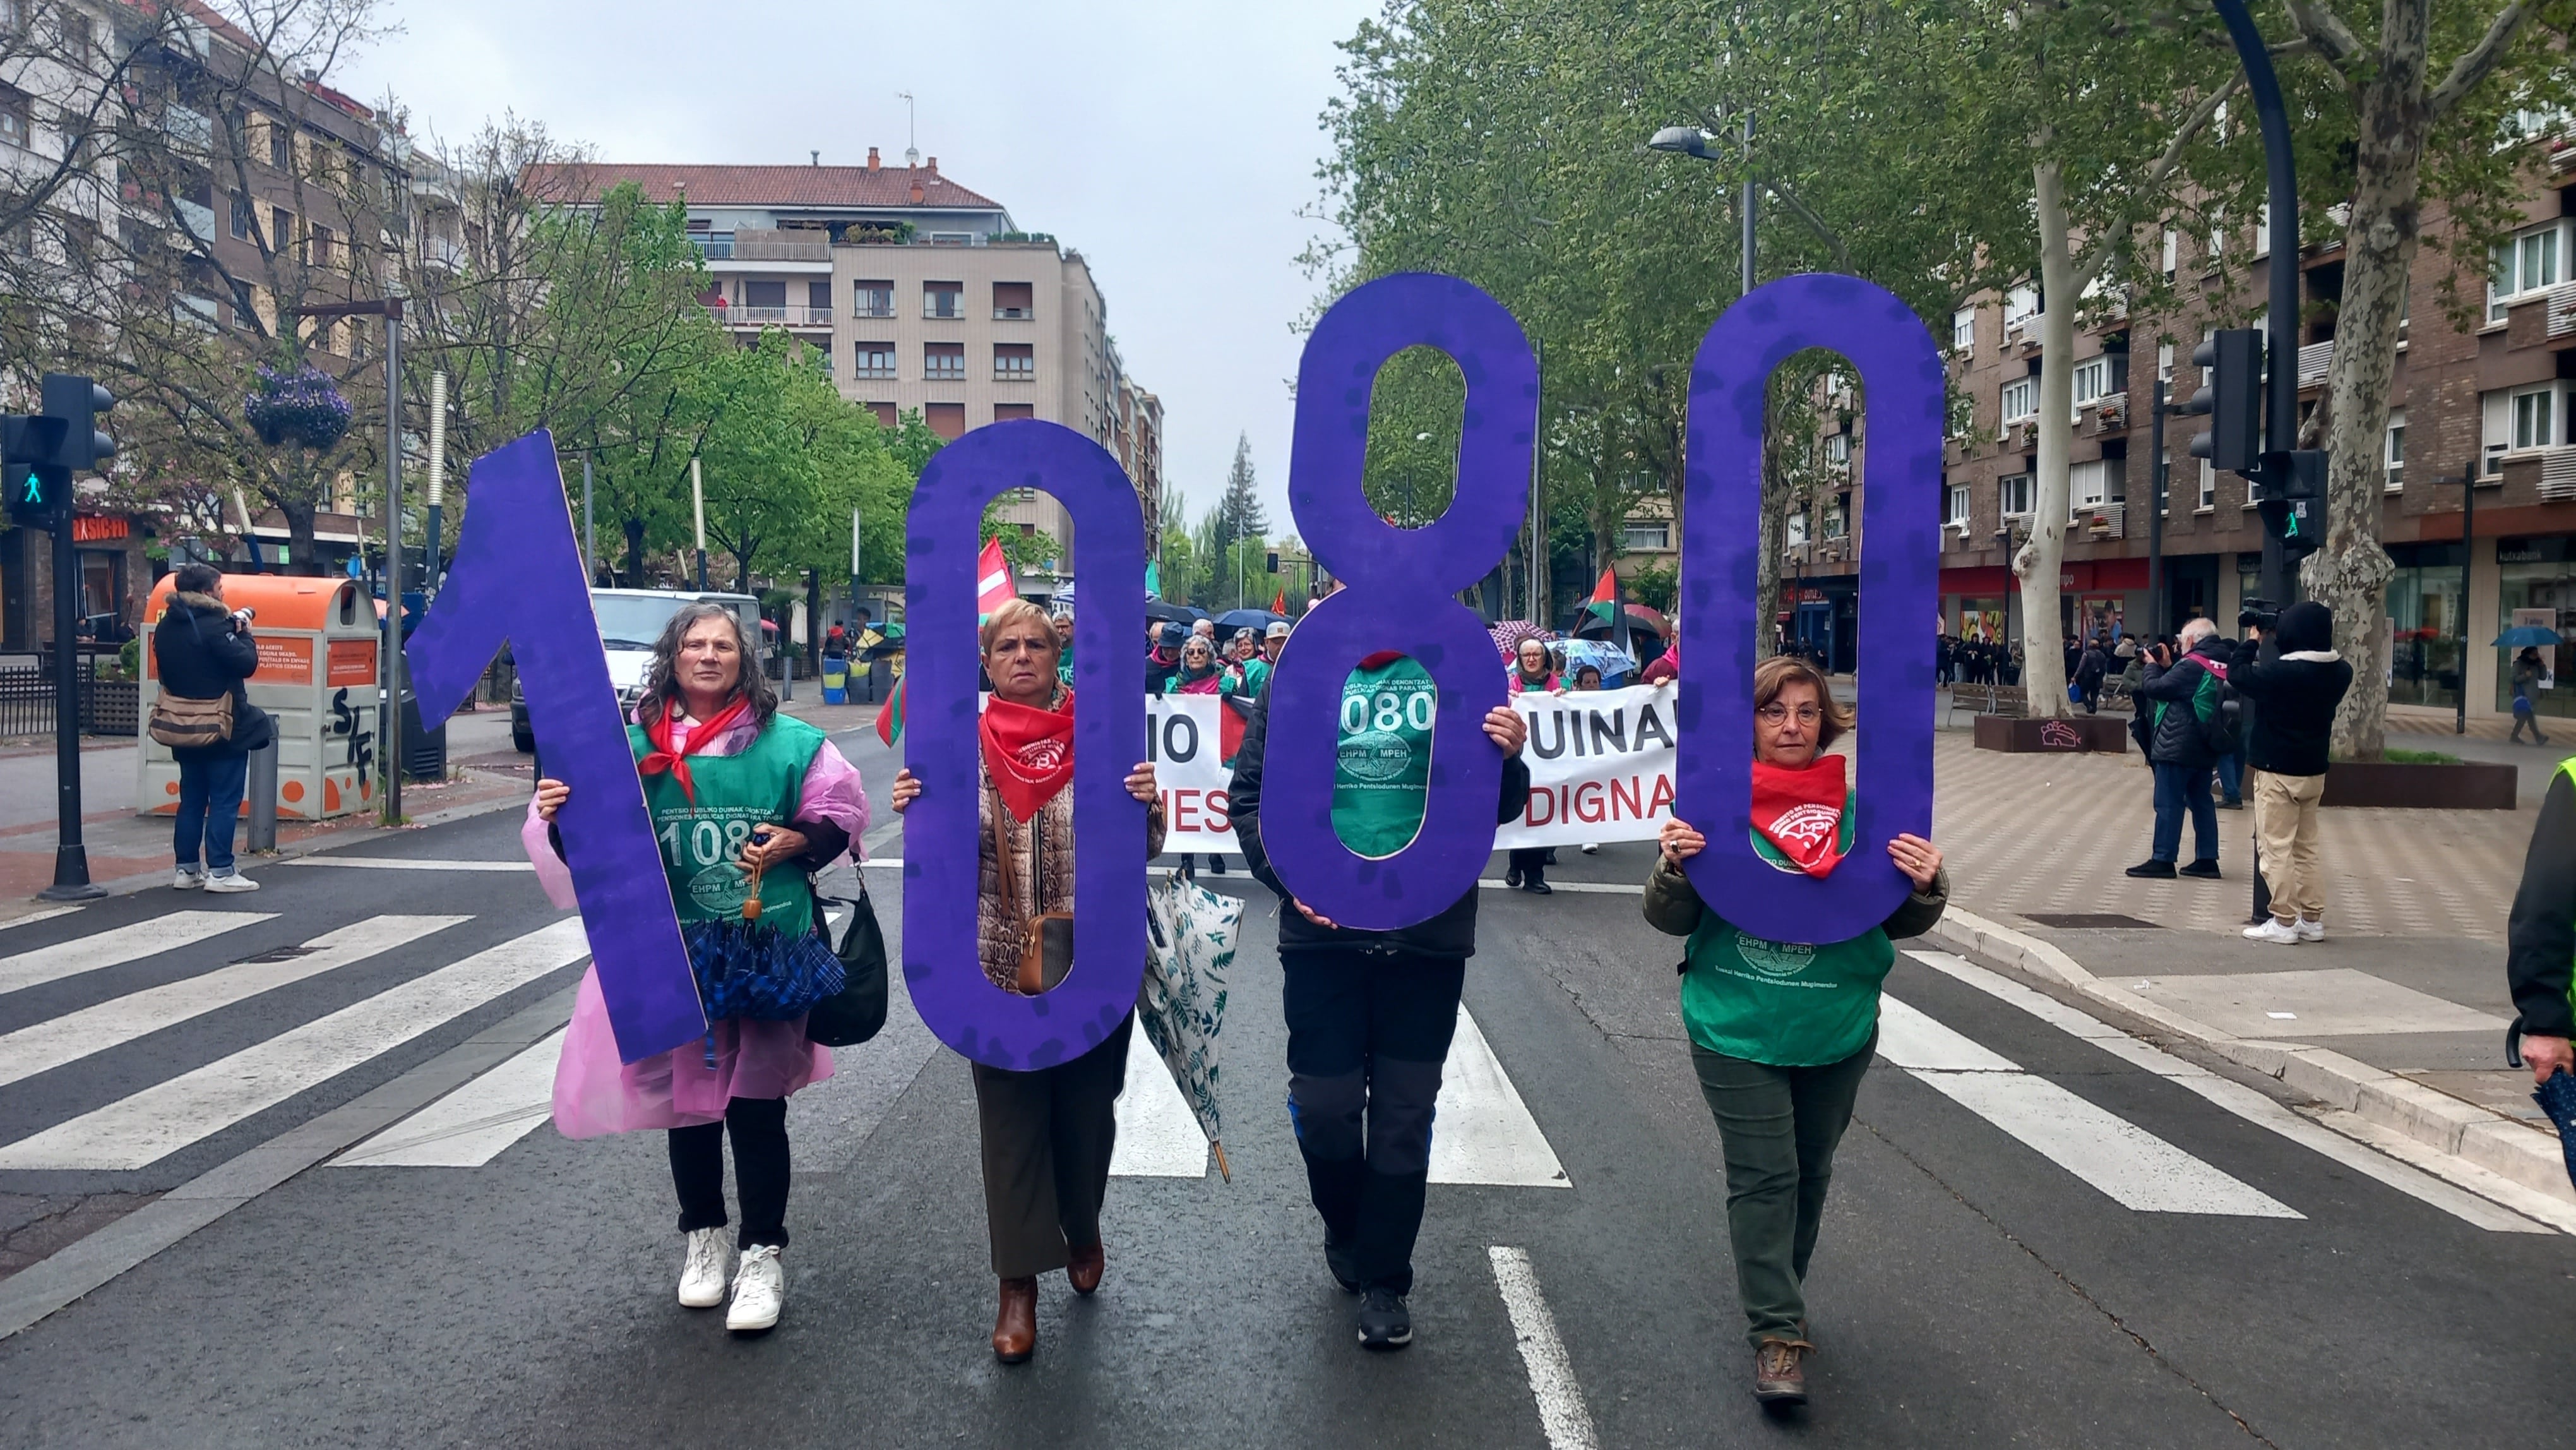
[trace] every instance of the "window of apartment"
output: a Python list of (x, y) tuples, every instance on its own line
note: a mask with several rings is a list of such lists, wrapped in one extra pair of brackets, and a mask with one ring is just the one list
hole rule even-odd
[(1023, 402), (1014, 403), (998, 402), (993, 407), (993, 417), (996, 422), (1017, 419), (1034, 418), (1034, 404)]
[(2000, 422), (2006, 426), (2037, 417), (2038, 379), (2031, 377), (2024, 377), (2003, 383), (2000, 395)]
[(2108, 505), (2125, 502), (2125, 458), (2107, 458), (2073, 464), (2070, 468), (2070, 498), (2072, 511), (2077, 517)]
[(1664, 551), (1670, 548), (1670, 522), (1665, 520), (1643, 519), (1632, 519), (1624, 521), (1621, 548), (1627, 552)]
[(1794, 547), (1807, 544), (1809, 536), (1808, 519), (1806, 510), (1802, 507), (1787, 515), (1784, 532), (1784, 541), (1787, 546)]
[(890, 280), (862, 279), (853, 282), (853, 316), (861, 318), (875, 318), (890, 319), (894, 316), (894, 285)]
[(2271, 208), (2268, 201), (2259, 206), (2253, 238), (2253, 256), (2260, 258), (2268, 256), (2270, 252), (2270, 226)]
[(62, 61), (68, 66), (86, 71), (95, 57), (95, 33), (91, 18), (75, 13), (66, 6), (57, 8), (56, 16)]
[(293, 157), (292, 134), (286, 124), (275, 118), (269, 118), (264, 123), (267, 139), (268, 164), (279, 172), (293, 172)]
[(930, 380), (964, 381), (966, 375), (964, 347), (963, 343), (943, 343), (933, 342), (925, 344), (925, 358), (924, 377)]
[(2490, 323), (2504, 320), (2511, 302), (2566, 280), (2564, 220), (2521, 232), (2494, 250), (2487, 316)]
[(2206, 512), (2214, 510), (2216, 472), (2213, 464), (2207, 459), (2199, 459), (2199, 487), (2196, 511)]
[(2025, 516), (2032, 512), (2033, 482), (2032, 476), (2026, 473), (2003, 476), (1998, 482), (2000, 512), (2006, 516)]
[(1829, 539), (1848, 538), (1851, 496), (1847, 493), (1837, 494), (1833, 503), (1826, 508), (1824, 521), (1825, 537)]
[(309, 249), (311, 263), (316, 266), (328, 266), (332, 264), (333, 231), (328, 227), (316, 224), (309, 228)]
[(1966, 484), (1952, 484), (1947, 488), (1943, 520), (1944, 524), (1964, 524), (1970, 515), (1970, 486)]
[(818, 320), (828, 319), (831, 306), (832, 283), (827, 279), (809, 280), (808, 287), (808, 309)]
[(853, 377), (861, 379), (893, 379), (897, 377), (896, 346), (893, 342), (871, 342), (863, 341), (856, 344)]
[(935, 281), (924, 283), (923, 316), (930, 319), (963, 319), (963, 283)]
[(1962, 308), (1953, 312), (1952, 350), (1964, 355), (1973, 352), (1975, 337), (1975, 310), (1971, 308)]
[(2169, 515), (2170, 509), (2169, 488), (2171, 458), (2169, 448), (2159, 448), (2159, 458), (2164, 482), (2158, 487), (2155, 505), (2158, 512)]
[(0, 87), (0, 142), (24, 148), (31, 144), (31, 113), (28, 95), (13, 88)]
[(1033, 317), (1032, 284), (1025, 282), (994, 282), (993, 287), (993, 315), (996, 320), (1027, 320)]
[(924, 420), (931, 429), (943, 439), (953, 442), (965, 431), (963, 403), (935, 403), (927, 403), (924, 408)]
[(2103, 399), (2126, 392), (2126, 360), (2124, 355), (2107, 353), (2075, 364), (2073, 375), (2074, 406), (2078, 409), (2099, 404)]
[(2159, 345), (2158, 356), (2158, 380), (2169, 386), (2173, 380), (2175, 349), (2171, 343)]
[(294, 215), (286, 209), (272, 206), (270, 220), (269, 246), (273, 252), (284, 252), (290, 247), (294, 234)]
[(932, 232), (927, 234), (927, 239), (932, 246), (965, 246), (972, 245), (975, 239), (975, 234), (968, 232)]
[(2511, 446), (2516, 450), (2546, 447), (2558, 441), (2554, 425), (2557, 388), (2550, 387), (2513, 393), (2511, 401)]
[(993, 365), (995, 381), (1029, 382), (1034, 380), (1034, 363), (1032, 344), (995, 344)]
[(0, 0), (0, 34), (18, 34), (24, 29), (26, 0)]
[(2161, 270), (2170, 281), (2177, 270), (2178, 256), (2178, 231), (2173, 228), (2165, 228), (2162, 235), (2161, 256)]
[(1836, 432), (1827, 435), (1824, 441), (1824, 455), (1829, 463), (1839, 466), (1848, 466), (1852, 451), (1852, 435), (1846, 432)]
[(2005, 323), (2008, 328), (2019, 326), (2037, 316), (2041, 309), (2041, 295), (2036, 286), (2026, 284), (2012, 287), (2007, 291), (2005, 303)]
[(888, 401), (872, 401), (861, 405), (870, 410), (881, 427), (890, 430), (899, 427), (898, 404)]
[(2389, 491), (2398, 491), (2402, 486), (2405, 455), (2406, 409), (2392, 408), (2389, 413), (2384, 446), (2385, 488)]
[(786, 282), (782, 280), (761, 280), (745, 279), (741, 284), (741, 302), (744, 307), (783, 308), (786, 304)]
[(252, 238), (254, 224), (253, 205), (243, 193), (233, 192), (228, 198), (229, 228), (232, 239), (246, 241)]

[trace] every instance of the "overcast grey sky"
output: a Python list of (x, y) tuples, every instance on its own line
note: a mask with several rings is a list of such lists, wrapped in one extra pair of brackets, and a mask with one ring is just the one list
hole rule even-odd
[(1167, 477), (1187, 490), (1194, 515), (1216, 499), (1238, 432), (1248, 433), (1276, 531), (1290, 529), (1285, 490), (1293, 376), (1301, 338), (1289, 329), (1314, 298), (1314, 284), (1292, 260), (1318, 226), (1296, 214), (1319, 196), (1313, 173), (1326, 144), (1317, 120), (1333, 90), (1338, 49), (1377, 0), (1301, 0), (1281, 5), (1208, 4), (1205, 0), (1096, 0), (1078, 5), (979, 0), (907, 5), (735, 0), (719, 5), (650, 0), (386, 0), (405, 33), (381, 41), (334, 82), (370, 102), (391, 91), (411, 109), (414, 135), (459, 139), (511, 109), (615, 161), (800, 164), (818, 147), (827, 163), (860, 164), (872, 143), (896, 161), (906, 146), (905, 90), (917, 97), (919, 146), (952, 180), (1003, 202), (1023, 229), (1051, 232), (1086, 256), (1108, 300), (1110, 326), (1130, 373), (1165, 402)]

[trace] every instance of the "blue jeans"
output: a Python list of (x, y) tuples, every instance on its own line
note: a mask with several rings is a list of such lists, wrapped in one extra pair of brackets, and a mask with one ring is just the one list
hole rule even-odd
[(180, 797), (175, 823), (175, 855), (180, 869), (196, 869), (201, 855), (208, 874), (227, 875), (235, 871), (234, 840), (245, 788), (247, 756), (230, 752), (206, 760), (179, 761)]
[(2240, 755), (2232, 753), (2218, 758), (2216, 764), (2216, 775), (2223, 798), (2232, 801), (2241, 800), (2242, 759)]
[(2211, 766), (2154, 763), (2154, 803), (2153, 859), (2173, 864), (2178, 858), (2185, 809), (2191, 816), (2196, 849), (2194, 861), (2214, 861), (2218, 858), (2219, 836), (2216, 811), (2211, 792)]

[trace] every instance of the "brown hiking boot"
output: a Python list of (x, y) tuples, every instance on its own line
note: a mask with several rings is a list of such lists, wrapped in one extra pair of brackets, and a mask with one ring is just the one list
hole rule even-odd
[(1766, 1404), (1802, 1405), (1808, 1400), (1801, 1355), (1813, 1352), (1815, 1346), (1803, 1340), (1775, 1340), (1765, 1340), (1756, 1350), (1754, 1389), (1757, 1399)]

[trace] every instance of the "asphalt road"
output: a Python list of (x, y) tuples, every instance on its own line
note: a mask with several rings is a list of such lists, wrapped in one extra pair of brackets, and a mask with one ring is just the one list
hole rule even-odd
[[(455, 1445), (1538, 1446), (1586, 1443), (1616, 1447), (1791, 1442), (1833, 1445), (2520, 1446), (2576, 1408), (2562, 1375), (2576, 1247), (2562, 1234), (2483, 1227), (2227, 1110), (2136, 1050), (2123, 1058), (1956, 975), (1904, 958), (1890, 982), (1890, 1032), (1845, 1141), (1810, 1282), (1815, 1405), (1782, 1417), (1756, 1409), (1726, 1249), (1719, 1142), (1695, 1088), (1672, 994), (1678, 943), (1647, 930), (1625, 892), (1487, 893), (1466, 1005), (1570, 1186), (1435, 1184), (1419, 1253), (1413, 1348), (1372, 1357), (1351, 1342), (1351, 1304), (1327, 1280), (1288, 1124), (1272, 903), (1253, 887), (1225, 1039), (1232, 1177), (1118, 1177), (1109, 1191), (1107, 1283), (1092, 1302), (1045, 1282), (1034, 1363), (996, 1365), (969, 1073), (898, 1004), (889, 1031), (796, 1101), (786, 1319), (769, 1336), (739, 1340), (672, 1300), (680, 1247), (658, 1134), (571, 1143), (540, 1124), (476, 1167), (322, 1165), (289, 1177), (0, 1344), (0, 1442), (13, 1446)], [(136, 1034), (94, 1015), (109, 1048), (0, 1083), (0, 1222), (15, 1231), (70, 1203), (128, 1206), (226, 1168), (415, 1070), (433, 1075), (481, 1032), (545, 1017), (579, 973), (571, 962), (374, 1032), (414, 1034), (255, 1111), (236, 1110), (331, 1064), (317, 1023), (559, 920), (523, 872), (269, 867), (261, 893), (219, 901), (151, 892), (0, 930), (0, 1078), (44, 1060), (41, 1024), (393, 914), (468, 918), (403, 944)], [(53, 947), (185, 909), (274, 915), (175, 948), (13, 989)], [(504, 813), (366, 846), (358, 854), (422, 861), (509, 861), (518, 820)], [(122, 1123), (150, 1130), (234, 1117), (141, 1167), (31, 1167), (31, 1142), (112, 1158)], [(1495, 1249), (1524, 1252), (1564, 1357), (1528, 1353), (1497, 1280)], [(1644, 847), (1611, 847), (1556, 874), (1609, 887), (1642, 877)], [(2228, 1212), (2141, 1210), (2120, 1193), (2232, 1204)], [(872, 736), (844, 738), (878, 792), (889, 765)], [(901, 929), (893, 872), (875, 872), (880, 916)]]

